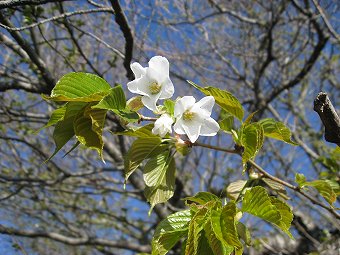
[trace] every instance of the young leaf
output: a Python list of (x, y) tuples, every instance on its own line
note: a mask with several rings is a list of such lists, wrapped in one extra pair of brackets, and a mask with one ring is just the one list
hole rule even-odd
[(222, 206), (221, 199), (219, 198), (215, 195), (209, 192), (198, 192), (195, 196), (191, 197), (187, 197), (183, 200), (194, 202), (200, 205), (203, 205), (209, 202), (214, 201), (221, 206)]
[(149, 213), (150, 214), (154, 206), (159, 203), (163, 203), (170, 199), (173, 195), (175, 186), (175, 172), (176, 168), (175, 161), (173, 157), (169, 158), (168, 158), (167, 162), (161, 174), (155, 178), (158, 185), (152, 186), (153, 187), (146, 186), (145, 191), (144, 189), (144, 194), (151, 206)]
[(155, 231), (152, 241), (152, 255), (163, 255), (167, 253), (188, 231), (188, 226), (191, 219), (191, 215), (190, 210), (184, 210), (186, 211), (181, 211), (170, 215), (159, 223)]
[(146, 138), (159, 138), (159, 136), (155, 135), (152, 133), (152, 129), (154, 126), (154, 124), (149, 124), (135, 130), (128, 130), (121, 132), (117, 132), (113, 134), (122, 135), (135, 137)]
[(162, 141), (160, 137), (155, 137), (153, 138), (140, 138), (134, 141), (129, 150), (127, 154), (124, 158), (125, 176), (125, 180), (126, 182), (129, 177), (145, 159), (149, 158), (153, 151), (154, 151), (158, 148)]
[(76, 72), (72, 72), (65, 75), (58, 81), (56, 85), (53, 89), (50, 97), (45, 96), (44, 98), (49, 100), (58, 101), (69, 101), (88, 102), (99, 101), (106, 95), (110, 92), (111, 87), (105, 80), (98, 76), (93, 74), (88, 73)]
[(231, 132), (232, 129), (234, 124), (234, 116), (227, 112), (223, 110), (221, 110), (220, 117), (221, 120), (218, 122), (221, 129), (227, 132)]
[(191, 81), (188, 81), (189, 85), (190, 84), (203, 93), (208, 96), (212, 96), (214, 97), (217, 104), (224, 110), (237, 118), (238, 118), (241, 122), (244, 115), (244, 111), (242, 106), (236, 97), (233, 96), (230, 92), (213, 87), (201, 87)]
[(291, 132), (288, 127), (287, 127), (281, 122), (275, 121), (274, 119), (268, 118), (262, 120), (258, 122), (263, 128), (265, 137), (268, 137), (282, 141), (294, 145), (298, 145), (298, 144), (292, 141), (291, 138)]
[(175, 102), (172, 100), (168, 99), (164, 101), (164, 106), (171, 117), (172, 116), (174, 115), (174, 110)]
[(74, 131), (77, 138), (80, 143), (87, 147), (91, 149), (95, 149), (103, 160), (102, 152), (103, 148), (102, 132), (103, 130), (107, 110), (96, 109), (90, 110), (92, 109), (88, 107), (84, 112), (84, 113), (77, 116), (74, 121)]
[(316, 181), (306, 182), (302, 185), (302, 187), (307, 186), (314, 187), (325, 200), (331, 205), (336, 201), (337, 195), (334, 191), (330, 183), (326, 180), (314, 180)]
[(289, 231), (291, 221), (289, 221), (293, 216), (291, 211), (288, 205), (283, 202), (275, 200), (268, 196), (266, 189), (260, 186), (256, 186), (249, 190), (247, 190), (243, 199), (242, 210), (243, 212), (247, 212), (253, 215), (263, 219), (269, 222), (278, 227), (288, 235), (292, 238), (292, 236)]
[(53, 111), (47, 124), (40, 128), (36, 131), (34, 132), (36, 133), (40, 132), (43, 129), (51, 126), (54, 125), (60, 121), (62, 121), (66, 112), (67, 105), (64, 106), (59, 108), (58, 108)]
[(251, 244), (251, 237), (249, 229), (242, 223), (240, 222), (238, 222), (236, 227), (237, 229), (238, 234), (239, 236), (244, 242), (247, 246), (250, 246)]
[(127, 105), (126, 107), (128, 110), (135, 111), (135, 112), (143, 108), (144, 106), (141, 99), (143, 97), (141, 96), (135, 96), (137, 97), (133, 97), (127, 101)]
[(230, 183), (227, 188), (226, 190), (227, 192), (227, 196), (232, 199), (236, 201), (240, 194), (240, 193), (244, 188), (247, 183), (247, 181), (243, 180), (238, 180), (238, 181)]
[(262, 146), (263, 144), (264, 138), (263, 134), (264, 135), (262, 126), (257, 123), (251, 123), (251, 124), (243, 126), (240, 139), (241, 143), (241, 144), (244, 148), (244, 151), (242, 155), (242, 161), (244, 165), (249, 159), (253, 159), (256, 155)]
[(144, 172), (143, 176), (145, 184), (150, 187), (155, 186), (160, 186), (166, 174), (168, 160), (170, 156), (170, 151), (167, 150), (153, 157), (145, 164), (144, 168)]
[(296, 173), (295, 178), (295, 182), (297, 183), (299, 187), (302, 187), (306, 182), (306, 178), (303, 174), (299, 173)]

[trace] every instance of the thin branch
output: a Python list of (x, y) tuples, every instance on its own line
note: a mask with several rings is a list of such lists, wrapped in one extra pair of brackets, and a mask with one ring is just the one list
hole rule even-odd
[(322, 8), (318, 3), (316, 0), (312, 0), (313, 3), (316, 8), (321, 16), (321, 17), (326, 25), (327, 28), (332, 36), (340, 43), (340, 36), (335, 30), (326, 16), (326, 15)]
[(11, 25), (9, 25), (1, 21), (3, 24), (0, 23), (0, 27), (2, 27), (9, 31), (20, 31), (35, 27), (49, 22), (54, 21), (68, 17), (85, 14), (91, 13), (106, 12), (113, 13), (113, 12), (112, 8), (106, 7), (104, 8), (93, 9), (85, 10), (81, 10), (72, 12), (68, 12), (60, 15), (51, 17), (29, 25), (20, 27), (15, 27)]
[(27, 5), (40, 5), (52, 2), (55, 3), (56, 1), (58, 2), (73, 1), (75, 0), (2, 0), (0, 3), (0, 10), (3, 9), (7, 8), (16, 7)]
[(133, 43), (134, 45), (132, 33), (126, 17), (120, 5), (119, 0), (110, 0), (112, 6), (115, 12), (115, 20), (118, 25), (123, 33), (125, 40), (125, 55), (124, 62), (123, 64), (127, 72), (126, 76), (129, 80), (133, 80), (134, 79), (134, 75), (130, 67), (131, 59), (132, 61), (133, 47)]

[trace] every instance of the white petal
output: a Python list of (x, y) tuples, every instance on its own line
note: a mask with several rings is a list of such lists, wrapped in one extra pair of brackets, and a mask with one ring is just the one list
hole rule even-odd
[(156, 70), (150, 67), (146, 69), (146, 75), (150, 81), (155, 82), (159, 83), (157, 84), (162, 84), (162, 81), (166, 79), (168, 77), (161, 73), (160, 73)]
[(171, 128), (173, 121), (173, 120), (168, 114), (164, 114), (158, 119), (157, 119), (152, 130), (152, 134), (153, 133), (162, 137), (163, 137), (168, 133), (172, 133), (172, 128)]
[(158, 93), (158, 94), (150, 96), (151, 95), (145, 96), (143, 96), (141, 100), (144, 105), (145, 106), (149, 109), (153, 111), (157, 111), (157, 108), (156, 103), (159, 98), (160, 93)]
[(189, 126), (188, 124), (187, 126), (186, 123), (184, 123), (183, 128), (184, 129), (186, 134), (191, 142), (193, 143), (198, 139), (200, 132), (201, 126), (194, 122), (190, 122)]
[(146, 68), (143, 68), (139, 63), (135, 62), (134, 63), (130, 65), (131, 69), (132, 70), (134, 74), (136, 79), (140, 78), (141, 77), (146, 74)]
[(183, 121), (180, 117), (180, 119), (178, 119), (174, 125), (174, 131), (178, 134), (185, 134), (185, 130), (183, 128)]
[(210, 96), (208, 96), (203, 98), (194, 105), (192, 109), (193, 112), (196, 112), (205, 117), (210, 117), (215, 101), (214, 97)]
[(220, 128), (218, 123), (213, 119), (211, 118), (207, 118), (209, 119), (205, 119), (201, 126), (200, 135), (205, 136), (212, 136), (216, 135)]
[[(160, 56), (155, 56), (151, 58), (149, 62), (149, 67), (150, 67), (156, 71), (158, 73), (164, 77), (169, 77), (169, 64), (168, 60), (164, 57)], [(160, 80), (159, 82), (161, 82)]]
[(163, 80), (162, 86), (160, 98), (161, 99), (171, 98), (173, 96), (174, 92), (174, 86), (169, 77), (168, 76), (164, 82)]
[(189, 109), (194, 105), (196, 100), (195, 99), (193, 96), (185, 96), (176, 101), (174, 108), (174, 115), (176, 118), (180, 118), (185, 111)]
[(150, 96), (151, 94), (150, 90), (150, 86), (152, 83), (152, 82), (148, 77), (146, 74), (145, 76), (143, 76), (137, 80), (135, 81), (138, 81), (137, 88), (137, 92), (133, 92), (135, 93), (139, 93), (138, 94)]

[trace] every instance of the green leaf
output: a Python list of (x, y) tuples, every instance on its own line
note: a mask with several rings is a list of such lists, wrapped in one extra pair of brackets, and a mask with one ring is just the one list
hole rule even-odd
[(233, 130), (234, 122), (234, 116), (227, 112), (223, 110), (221, 110), (220, 117), (221, 120), (218, 122), (221, 129), (227, 132), (231, 132), (232, 128)]
[(282, 141), (294, 145), (298, 145), (298, 144), (292, 141), (291, 138), (291, 132), (289, 128), (285, 126), (282, 122), (275, 121), (274, 119), (268, 118), (262, 120), (258, 122), (263, 128), (265, 137), (268, 137)]
[(74, 121), (74, 131), (77, 138), (79, 142), (88, 148), (96, 150), (103, 161), (103, 158), (102, 152), (104, 143), (103, 144), (102, 135), (106, 114), (107, 110), (95, 109), (91, 109), (89, 105), (82, 114), (77, 115)]
[(127, 110), (126, 104), (126, 100), (124, 92), (121, 85), (120, 85), (110, 89), (110, 93), (103, 98), (98, 104), (92, 107), (93, 108), (104, 109), (112, 111), (123, 119), (128, 122), (135, 122), (139, 120), (139, 115), (135, 112), (128, 109)]
[(149, 124), (135, 130), (128, 130), (121, 132), (116, 132), (113, 134), (128, 136), (144, 138), (159, 138), (159, 136), (153, 134), (152, 131), (154, 124)]
[(88, 102), (99, 101), (106, 95), (110, 92), (111, 87), (105, 80), (98, 76), (93, 74), (88, 73), (76, 72), (72, 72), (65, 75), (59, 80), (54, 88), (51, 93), (50, 97), (45, 96), (44, 98), (49, 100), (58, 101), (69, 101)]
[(188, 81), (189, 85), (190, 84), (203, 93), (208, 96), (212, 96), (214, 97), (217, 104), (224, 110), (237, 118), (238, 118), (241, 122), (244, 115), (244, 111), (242, 106), (236, 97), (233, 96), (230, 92), (213, 87), (201, 87), (191, 81)]
[(156, 204), (163, 203), (170, 199), (173, 195), (175, 186), (175, 172), (176, 168), (175, 161), (173, 157), (169, 157), (167, 161), (162, 174), (158, 177), (156, 183), (159, 184), (151, 187), (147, 186), (146, 187), (144, 191), (144, 194), (151, 206), (149, 213), (150, 214), (153, 208)]
[(51, 126), (54, 125), (60, 121), (62, 121), (66, 112), (67, 105), (64, 106), (59, 108), (58, 108), (53, 111), (47, 124), (40, 128), (36, 131), (34, 132), (36, 133), (40, 132), (43, 129)]
[(262, 147), (264, 139), (264, 135), (262, 126), (257, 123), (251, 123), (251, 124), (243, 126), (241, 130), (241, 136), (240, 138), (241, 144), (244, 148), (244, 151), (242, 155), (242, 161), (244, 165), (249, 159), (253, 159)]
[(331, 205), (336, 201), (337, 195), (334, 191), (330, 183), (326, 180), (316, 180), (309, 182), (305, 182), (302, 186), (302, 187), (307, 186), (314, 187), (325, 200)]
[(239, 239), (236, 227), (236, 223), (235, 218), (237, 212), (236, 205), (234, 202), (229, 202), (228, 204), (223, 207), (221, 214), (221, 221), (220, 219), (221, 228), (224, 240), (231, 246), (235, 247), (236, 251), (243, 248), (242, 244)]
[(246, 191), (243, 201), (242, 207), (242, 211), (246, 212), (265, 220), (271, 223), (279, 228), (292, 238), (292, 236), (289, 231), (291, 220), (293, 216), (291, 210), (289, 206), (283, 202), (275, 198), (268, 196), (266, 189), (260, 186), (256, 186)]
[(165, 107), (167, 112), (168, 112), (170, 116), (173, 116), (174, 114), (174, 110), (175, 102), (172, 100), (168, 99), (164, 101), (164, 107)]
[(129, 150), (127, 154), (124, 158), (125, 178), (126, 182), (129, 177), (138, 167), (143, 161), (151, 156), (153, 151), (154, 151), (158, 148), (162, 141), (160, 137), (157, 137), (153, 138), (140, 138), (134, 141)]
[(80, 102), (69, 102), (66, 104), (66, 108), (63, 119), (56, 124), (53, 134), (53, 138), (56, 146), (54, 153), (45, 161), (48, 161), (56, 155), (56, 154), (75, 134), (73, 125), (75, 118), (79, 112), (82, 112), (84, 107), (86, 106), (86, 103)]
[(230, 183), (227, 188), (226, 190), (227, 192), (227, 196), (232, 199), (236, 201), (240, 194), (240, 193), (244, 188), (247, 183), (247, 181), (243, 180), (238, 180), (238, 181)]
[(215, 195), (209, 192), (198, 192), (195, 196), (189, 197), (187, 197), (183, 200), (194, 202), (200, 205), (203, 205), (209, 202), (213, 201), (217, 202), (220, 206), (222, 205), (221, 200), (220, 198), (219, 198)]
[(128, 100), (126, 104), (127, 104), (126, 108), (129, 110), (133, 111), (137, 111), (143, 108), (144, 106), (141, 100), (142, 98), (142, 96), (135, 96), (137, 97), (132, 97), (132, 98)]
[(299, 187), (302, 187), (306, 182), (306, 178), (303, 174), (299, 173), (296, 173), (295, 178), (295, 182), (297, 183)]
[(167, 253), (188, 231), (188, 226), (191, 219), (191, 215), (190, 210), (184, 210), (186, 211), (181, 211), (170, 215), (159, 223), (155, 231), (152, 242), (152, 255), (163, 255)]
[(238, 222), (236, 227), (237, 229), (238, 234), (241, 239), (242, 239), (247, 246), (251, 246), (251, 235), (249, 230), (243, 223), (239, 222)]
[(170, 156), (170, 151), (167, 150), (157, 155), (149, 160), (144, 167), (144, 172), (143, 176), (145, 184), (150, 187), (154, 186), (158, 186), (162, 184), (163, 179), (166, 174), (168, 160)]

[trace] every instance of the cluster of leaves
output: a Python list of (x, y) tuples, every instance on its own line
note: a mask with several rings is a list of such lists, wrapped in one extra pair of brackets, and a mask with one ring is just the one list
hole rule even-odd
[[(172, 214), (160, 223), (157, 228), (152, 242), (153, 254), (165, 254), (180, 240), (185, 239), (182, 250), (187, 254), (242, 254), (244, 245), (250, 245), (251, 241), (248, 229), (240, 220), (244, 213), (248, 213), (263, 219), (277, 227), (291, 237), (289, 229), (293, 217), (290, 207), (283, 201), (287, 198), (284, 187), (266, 178), (259, 176), (246, 181), (239, 181), (231, 184), (227, 189), (229, 200), (223, 204), (219, 198), (212, 194), (200, 191), (196, 196), (187, 198), (186, 202), (190, 209)], [(113, 88), (104, 80), (96, 75), (85, 73), (69, 73), (60, 79), (49, 97), (45, 96), (44, 99), (65, 103), (53, 112), (49, 121), (43, 128), (55, 125), (53, 136), (56, 146), (53, 156), (72, 138), (76, 137), (77, 141), (71, 150), (80, 144), (97, 151), (102, 159), (103, 143), (102, 135), (107, 111), (112, 111), (124, 124), (139, 122), (141, 117), (137, 111), (143, 107), (140, 97), (131, 98), (127, 103), (122, 87), (119, 85)], [(191, 145), (189, 141), (185, 141), (168, 135), (162, 138), (152, 132), (154, 124), (150, 124), (137, 128), (131, 128), (115, 134), (136, 137), (124, 159), (125, 173), (125, 182), (137, 168), (142, 168), (144, 181), (146, 185), (144, 193), (151, 206), (150, 212), (156, 204), (165, 202), (173, 196), (175, 185), (176, 166), (174, 156), (176, 152), (187, 153)], [(227, 91), (212, 87), (201, 87), (192, 82), (188, 82), (193, 86), (207, 96), (212, 96), (221, 109), (219, 125), (222, 131), (231, 135), (242, 157), (242, 163), (246, 167), (248, 161), (254, 159), (263, 145), (265, 137), (276, 139), (295, 145), (291, 138), (291, 132), (284, 124), (273, 119), (265, 119), (255, 122), (251, 122), (255, 113), (250, 114), (243, 122), (244, 111), (238, 99)], [(315, 187), (328, 202), (333, 203), (340, 190), (332, 183), (325, 181), (306, 182), (302, 175), (297, 175), (297, 182), (302, 189), (308, 186)], [(166, 100), (159, 114), (166, 113), (173, 117), (175, 101)], [(277, 193), (282, 199), (267, 195), (267, 188)]]
[(247, 190), (242, 198), (242, 205), (239, 209), (237, 206), (237, 200), (231, 200), (223, 205), (220, 199), (211, 193), (201, 192), (192, 197), (186, 198), (186, 203), (191, 209), (171, 214), (159, 224), (155, 232), (152, 242), (152, 255), (162, 255), (167, 253), (178, 241), (183, 240), (183, 252), (190, 255), (201, 254), (213, 254), (217, 255), (222, 254), (242, 254), (244, 245), (251, 246), (251, 238), (249, 230), (241, 221), (243, 214), (248, 213), (264, 220), (279, 228), (292, 238), (289, 228), (293, 219), (293, 215), (289, 206), (281, 200), (267, 194), (266, 189), (260, 186), (256, 186)]

